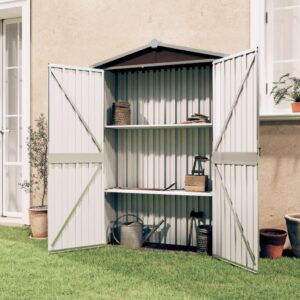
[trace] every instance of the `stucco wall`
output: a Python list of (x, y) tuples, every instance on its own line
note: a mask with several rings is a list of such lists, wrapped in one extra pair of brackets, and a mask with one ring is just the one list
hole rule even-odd
[[(32, 45), (31, 51), (32, 59), (31, 108), (33, 120), (40, 112), (47, 112), (47, 63), (53, 63), (86, 66), (148, 43), (151, 39), (156, 38), (166, 43), (228, 53), (232, 53), (249, 48), (250, 39), (250, 15), (249, 0), (106, 0), (32, 0)], [(289, 211), (300, 211), (300, 202), (298, 198), (300, 194), (300, 158), (297, 152), (300, 147), (300, 123), (266, 123), (260, 127), (262, 153), (260, 164), (260, 226), (284, 227), (283, 215)]]
[(285, 228), (284, 213), (300, 212), (300, 122), (292, 121), (286, 122), (270, 122), (262, 123), (260, 127), (260, 133), (261, 155), (259, 173), (260, 197), (260, 223), (261, 227), (272, 227)]
[(32, 47), (31, 51), (32, 63), (32, 83), (31, 87), (32, 103), (31, 109), (33, 118), (41, 112), (47, 112), (47, 64), (52, 63), (87, 66), (148, 43), (151, 39), (156, 38), (166, 43), (228, 53), (244, 50), (249, 47), (249, 0), (112, 0), (32, 0), (31, 8), (32, 14)]

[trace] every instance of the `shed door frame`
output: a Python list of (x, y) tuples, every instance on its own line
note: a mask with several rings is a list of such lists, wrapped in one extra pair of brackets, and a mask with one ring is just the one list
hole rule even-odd
[[(258, 179), (257, 173), (259, 144), (258, 137), (259, 121), (258, 57), (258, 49), (253, 49), (218, 60), (213, 63), (214, 105), (214, 114), (213, 171), (214, 184), (213, 215), (214, 232), (213, 237), (213, 255), (216, 257), (253, 272), (257, 272), (259, 256), (258, 244), (258, 193), (257, 189)], [(244, 108), (250, 108), (248, 119), (242, 113)], [(224, 65), (229, 62), (229, 72)], [(255, 97), (256, 101), (252, 103), (250, 101)], [(253, 131), (250, 125), (254, 125)], [(228, 141), (224, 141), (225, 135)], [(231, 120), (234, 126), (230, 125)], [(235, 65), (239, 63), (239, 68)]]

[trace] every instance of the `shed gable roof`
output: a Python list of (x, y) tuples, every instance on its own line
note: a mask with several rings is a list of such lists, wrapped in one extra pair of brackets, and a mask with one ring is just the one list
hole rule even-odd
[(152, 40), (149, 44), (139, 48), (117, 56), (93, 65), (93, 67), (106, 69), (138, 67), (142, 67), (153, 66), (163, 64), (173, 64), (193, 62), (207, 62), (226, 56), (222, 53), (213, 52), (195, 49), (171, 45), (162, 43), (156, 40)]

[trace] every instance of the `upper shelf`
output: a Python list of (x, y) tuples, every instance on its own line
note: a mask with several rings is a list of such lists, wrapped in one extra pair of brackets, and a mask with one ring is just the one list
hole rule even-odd
[(212, 123), (189, 123), (187, 124), (149, 124), (129, 125), (106, 125), (105, 128), (108, 129), (148, 129), (167, 128), (207, 128), (212, 127)]

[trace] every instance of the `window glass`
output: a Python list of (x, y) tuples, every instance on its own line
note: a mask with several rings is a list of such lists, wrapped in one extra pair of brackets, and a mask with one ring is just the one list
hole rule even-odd
[(13, 67), (18, 65), (18, 23), (14, 23), (10, 24), (7, 24), (6, 27), (6, 33), (5, 31), (6, 37), (6, 67)]
[(6, 99), (7, 111), (7, 115), (14, 115), (18, 114), (18, 69), (7, 69), (7, 80), (6, 84), (7, 88)]
[(300, 61), (298, 62), (293, 62), (279, 63), (275, 63), (274, 65), (273, 72), (275, 81), (281, 77), (284, 74), (290, 73), (298, 77), (300, 77)]
[(269, 67), (272, 71), (272, 81), (277, 81), (282, 74), (291, 73), (295, 76), (300, 76), (300, 40), (299, 36), (300, 32), (300, 0), (275, 0), (273, 1), (269, 1), (270, 5), (270, 18), (268, 26), (272, 30), (268, 32), (269, 46), (270, 47), (267, 54), (272, 56)]
[(19, 57), (19, 62), (18, 62), (21, 67), (22, 63), (22, 23), (19, 23), (19, 41), (18, 45)]
[(300, 40), (299, 36), (300, 32), (300, 6), (295, 8), (287, 9), (274, 9), (273, 18), (273, 52), (274, 54), (273, 59), (276, 61), (283, 60), (300, 59)]
[(5, 160), (8, 162), (17, 162), (18, 160), (18, 134), (17, 130), (18, 126), (18, 117), (11, 117), (7, 118), (7, 127), (8, 131), (6, 134), (7, 138), (6, 145), (6, 151)]
[(261, 94), (266, 96), (262, 98), (260, 110), (262, 115), (275, 114), (290, 115), (292, 112), (291, 103), (288, 101), (282, 101), (278, 104), (275, 103), (273, 97), (270, 93), (276, 81), (283, 75), (289, 73), (293, 76), (300, 77), (300, 0), (266, 0), (266, 11), (268, 14), (268, 22), (265, 23), (265, 57), (266, 63), (265, 67), (266, 85), (262, 84)]
[(9, 180), (5, 182), (5, 188), (4, 186), (7, 195), (9, 195), (9, 198), (5, 198), (7, 210), (10, 212), (21, 212), (22, 210), (22, 205), (21, 190), (19, 186), (19, 184), (22, 180), (21, 175), (21, 167), (19, 166), (7, 166), (5, 170), (5, 176), (10, 179)]

